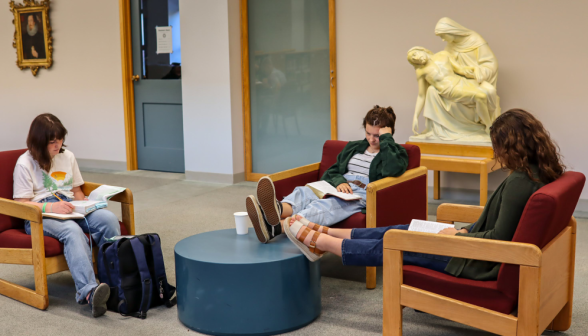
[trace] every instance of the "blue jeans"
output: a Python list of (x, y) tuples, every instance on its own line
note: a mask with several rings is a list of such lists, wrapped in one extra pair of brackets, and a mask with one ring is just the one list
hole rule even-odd
[[(287, 203), (291, 205), (294, 213), (302, 216), (312, 222), (325, 226), (330, 226), (339, 222), (349, 217), (354, 214), (362, 211), (366, 206), (366, 190), (354, 184), (350, 184), (353, 194), (361, 196), (362, 200), (346, 201), (333, 196), (323, 199), (319, 199), (309, 187), (296, 187), (292, 193), (284, 198), (283, 203)], [(362, 176), (347, 174), (343, 176), (349, 181), (358, 180), (366, 185), (369, 184), (369, 178)]]
[[(408, 230), (409, 225), (396, 225), (396, 226), (373, 228), (360, 228), (352, 229), (351, 235), (351, 239), (344, 239), (342, 243), (342, 260), (344, 265), (365, 266), (383, 266), (383, 238), (385, 233), (390, 229), (401, 230)], [(412, 265), (426, 268), (445, 273), (445, 269), (451, 257), (411, 252), (403, 252), (403, 261), (405, 265)]]
[[(105, 209), (99, 209), (87, 215), (86, 220), (80, 219), (61, 220), (52, 218), (43, 218), (43, 227), (44, 235), (55, 239), (64, 244), (64, 254), (70, 271), (76, 286), (76, 301), (79, 303), (86, 303), (86, 297), (97, 284), (92, 262), (92, 255), (89, 244), (89, 240), (83, 233), (88, 233), (88, 226), (93, 239), (100, 246), (106, 242), (106, 238), (110, 238), (120, 234), (120, 227), (118, 219), (113, 213)], [(51, 196), (38, 202), (42, 203), (60, 202), (56, 197)], [(31, 235), (30, 222), (26, 220), (25, 225), (25, 230), (27, 234)], [(64, 201), (72, 201), (62, 196), (61, 196)], [(49, 210), (49, 204), (45, 209)]]

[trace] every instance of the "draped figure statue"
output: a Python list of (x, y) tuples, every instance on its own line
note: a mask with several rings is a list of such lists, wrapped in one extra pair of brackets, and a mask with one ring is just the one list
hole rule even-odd
[[(436, 24), (435, 33), (447, 43), (445, 50), (434, 55), (430, 52), (416, 53), (422, 57), (427, 54), (431, 61), (428, 68), (437, 67), (440, 71), (427, 71), (438, 75), (449, 75), (444, 81), (453, 83), (450, 87), (446, 85), (441, 88), (430, 81), (431, 76), (420, 76), (419, 83), (419, 90), (413, 123), (413, 131), (415, 136), (410, 137), (410, 141), (435, 140), (470, 142), (491, 142), (488, 135), (491, 124), (500, 114), (499, 98), (496, 94), (497, 71), (498, 65), (495, 56), (485, 40), (477, 33), (462, 26), (449, 18), (443, 18)], [(418, 134), (418, 118), (422, 111), (425, 119), (425, 129), (422, 133)], [(418, 64), (413, 63), (409, 54), (409, 61), (417, 70), (417, 77), (419, 74)]]

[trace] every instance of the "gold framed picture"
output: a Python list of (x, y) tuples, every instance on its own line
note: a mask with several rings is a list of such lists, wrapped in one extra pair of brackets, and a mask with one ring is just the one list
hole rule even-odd
[(31, 0), (24, 0), (24, 4), (17, 4), (12, 0), (9, 4), (14, 16), (13, 24), (15, 25), (15, 31), (13, 43), (13, 47), (16, 48), (17, 58), (17, 66), (21, 69), (30, 68), (35, 77), (40, 67), (47, 69), (52, 66), (52, 53), (53, 49), (52, 44), (51, 28), (49, 18), (50, 0), (37, 1)]

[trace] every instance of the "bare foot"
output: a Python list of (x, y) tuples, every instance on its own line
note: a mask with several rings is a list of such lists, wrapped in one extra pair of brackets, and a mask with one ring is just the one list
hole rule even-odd
[[(303, 242), (306, 246), (310, 246), (310, 243), (316, 231), (315, 231), (311, 229), (307, 236), (305, 238)], [(305, 232), (306, 226), (302, 225), (301, 225), (299, 230), (295, 234), (297, 239)], [(292, 218), (288, 224), (289, 224), (288, 230), (292, 230), (291, 226), (296, 222), (296, 219)]]
[[(313, 230), (323, 233), (325, 227), (309, 221), (308, 225), (306, 226)], [(298, 220), (299, 222), (301, 219), (305, 219), (303, 216), (299, 215), (295, 215), (291, 218), (291, 222), (290, 224), (291, 226), (293, 222)]]

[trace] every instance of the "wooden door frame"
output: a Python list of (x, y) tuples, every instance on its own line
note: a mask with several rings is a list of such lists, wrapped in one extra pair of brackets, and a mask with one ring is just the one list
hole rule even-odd
[(138, 170), (137, 155), (136, 134), (135, 115), (134, 96), (133, 73), (132, 46), (131, 20), (130, 5), (130, 0), (119, 0), (119, 17), (120, 23), (121, 45), (122, 81), (125, 131), (126, 154), (127, 160), (127, 170)]
[[(248, 19), (248, 0), (240, 0), (241, 24), (241, 56), (243, 103), (244, 148), (245, 156), (245, 177), (247, 181), (256, 181), (268, 174), (254, 173), (252, 169), (251, 118), (251, 104), (250, 87), (249, 64), (249, 42)], [(330, 75), (330, 102), (331, 140), (337, 140), (337, 82), (336, 59), (336, 37), (335, 0), (328, 0), (329, 12), (329, 41)]]

